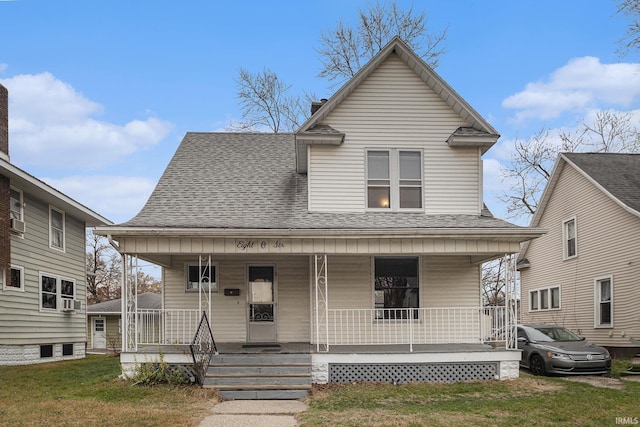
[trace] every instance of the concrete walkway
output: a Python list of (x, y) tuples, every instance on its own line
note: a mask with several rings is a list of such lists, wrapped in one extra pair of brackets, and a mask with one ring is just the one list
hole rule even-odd
[(204, 419), (199, 425), (199, 427), (216, 427), (220, 426), (229, 427), (294, 427), (298, 425), (294, 415), (307, 410), (307, 405), (299, 401), (291, 400), (234, 400), (222, 402), (214, 406), (212, 410), (213, 414)]

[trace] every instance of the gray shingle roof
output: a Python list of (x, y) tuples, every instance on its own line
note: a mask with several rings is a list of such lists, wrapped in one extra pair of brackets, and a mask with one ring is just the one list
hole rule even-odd
[[(86, 306), (88, 314), (97, 313), (121, 313), (121, 303), (122, 299), (116, 299), (107, 301)], [(162, 297), (160, 294), (152, 293), (144, 293), (137, 296), (138, 308), (145, 309), (162, 309)]]
[(640, 212), (640, 154), (591, 153), (562, 153), (566, 158), (594, 180), (613, 196), (633, 210)]
[(137, 216), (120, 226), (133, 227), (263, 229), (355, 229), (458, 228), (521, 228), (491, 216), (487, 209), (483, 215), (427, 215), (420, 213), (383, 212), (349, 213), (331, 213), (309, 212), (307, 200), (307, 176), (296, 173), (295, 140), (292, 134), (208, 133), (187, 133), (146, 204)]

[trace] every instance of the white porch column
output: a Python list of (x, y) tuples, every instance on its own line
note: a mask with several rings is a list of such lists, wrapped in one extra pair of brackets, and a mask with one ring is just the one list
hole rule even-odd
[(137, 307), (137, 283), (138, 261), (137, 256), (128, 255), (124, 254), (122, 259), (123, 263), (122, 268), (122, 303), (123, 307), (122, 312), (123, 325), (122, 330), (123, 340), (122, 345), (123, 351), (137, 351), (137, 322), (138, 318)]
[(328, 313), (328, 299), (327, 260), (327, 254), (321, 255), (316, 254), (314, 258), (315, 296), (315, 316), (316, 338), (317, 351), (319, 352), (322, 340), (324, 340), (325, 347), (324, 351), (329, 352), (329, 336)]
[(518, 322), (517, 316), (518, 310), (518, 298), (516, 260), (516, 256), (513, 254), (505, 254), (504, 260), (505, 276), (505, 333), (506, 349), (513, 349), (517, 348), (517, 337), (516, 326)]

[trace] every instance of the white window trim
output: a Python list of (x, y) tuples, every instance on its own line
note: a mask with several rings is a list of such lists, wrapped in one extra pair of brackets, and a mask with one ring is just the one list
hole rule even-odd
[[(424, 156), (424, 150), (415, 148), (372, 148), (365, 149), (365, 210), (377, 212), (425, 212)], [(370, 208), (368, 201), (369, 176), (368, 169), (368, 153), (372, 151), (389, 152), (389, 170), (390, 192), (390, 208)], [(416, 152), (420, 154), (421, 202), (422, 208), (400, 208), (400, 179), (399, 172), (400, 152)]]
[[(538, 312), (557, 311), (562, 310), (562, 293), (560, 284), (546, 287), (533, 289), (528, 291), (528, 312), (534, 313)], [(551, 294), (551, 290), (557, 288), (559, 291), (559, 306), (556, 308), (552, 308), (551, 304), (552, 300)], [(548, 304), (548, 308), (542, 308), (542, 301), (541, 297), (542, 291), (547, 291)], [(537, 309), (532, 309), (532, 293), (537, 292)]]
[[(200, 263), (196, 262), (189, 262), (184, 264), (184, 285), (185, 293), (196, 293), (200, 290), (196, 288), (190, 288), (192, 289), (187, 288), (189, 276), (189, 267), (191, 266), (198, 267)], [(212, 288), (211, 291), (213, 294), (219, 292), (218, 277), (219, 271), (218, 262), (212, 262), (211, 265), (215, 271), (213, 279), (213, 284), (215, 284), (215, 288)], [(204, 290), (208, 292), (208, 289), (204, 288)], [(202, 266), (206, 266), (206, 264), (202, 264)]]
[[(562, 225), (562, 235), (563, 241), (562, 245), (563, 249), (563, 260), (568, 260), (576, 258), (578, 255), (578, 231), (576, 215), (572, 217), (563, 220)], [(567, 223), (571, 222), (572, 220), (574, 224), (575, 234), (575, 254), (571, 256), (568, 256), (568, 247), (567, 242), (568, 238), (567, 233)]]
[[(612, 274), (609, 274), (594, 278), (594, 328), (599, 329), (614, 329), (614, 278)], [(599, 324), (599, 320), (601, 316), (600, 309), (600, 282), (607, 279), (610, 281), (611, 295), (610, 301), (611, 311), (611, 323), (607, 324)]]
[(388, 256), (382, 255), (378, 255), (374, 256), (371, 256), (370, 262), (371, 268), (371, 306), (374, 311), (374, 321), (393, 322), (393, 319), (375, 319), (376, 304), (375, 300), (376, 284), (375, 258), (417, 258), (418, 264), (417, 266), (418, 270), (418, 305), (417, 310), (423, 308), (422, 291), (422, 256), (413, 256), (409, 255), (405, 256), (398, 256), (392, 255)]
[[(69, 299), (73, 300), (77, 299), (77, 283), (75, 279), (73, 279), (45, 272), (39, 272), (38, 289), (39, 301), (39, 305), (40, 311), (47, 312), (62, 312), (62, 299)], [(42, 276), (52, 278), (56, 280), (56, 307), (55, 309), (43, 307), (42, 302)], [(61, 293), (62, 289), (62, 280), (68, 281), (73, 283), (73, 298), (63, 297)]]
[[(66, 244), (66, 217), (65, 212), (50, 205), (49, 206), (49, 247), (56, 250), (60, 251), (65, 252)], [(62, 248), (53, 245), (52, 220), (52, 211), (56, 211), (62, 215)]]
[(20, 220), (24, 222), (24, 194), (22, 190), (17, 188), (13, 186), (10, 186), (10, 189), (19, 193), (20, 195)]
[(15, 269), (20, 271), (20, 287), (18, 288), (7, 285), (9, 284), (11, 279), (11, 271), (8, 272), (8, 274), (2, 274), (3, 290), (22, 292), (24, 292), (24, 267), (19, 266), (11, 264), (10, 269), (11, 270)]

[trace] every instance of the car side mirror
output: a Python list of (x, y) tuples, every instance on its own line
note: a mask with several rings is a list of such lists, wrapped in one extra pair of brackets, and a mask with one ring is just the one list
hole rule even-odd
[(523, 337), (518, 337), (517, 340), (517, 342), (527, 343), (529, 342), (527, 338)]

